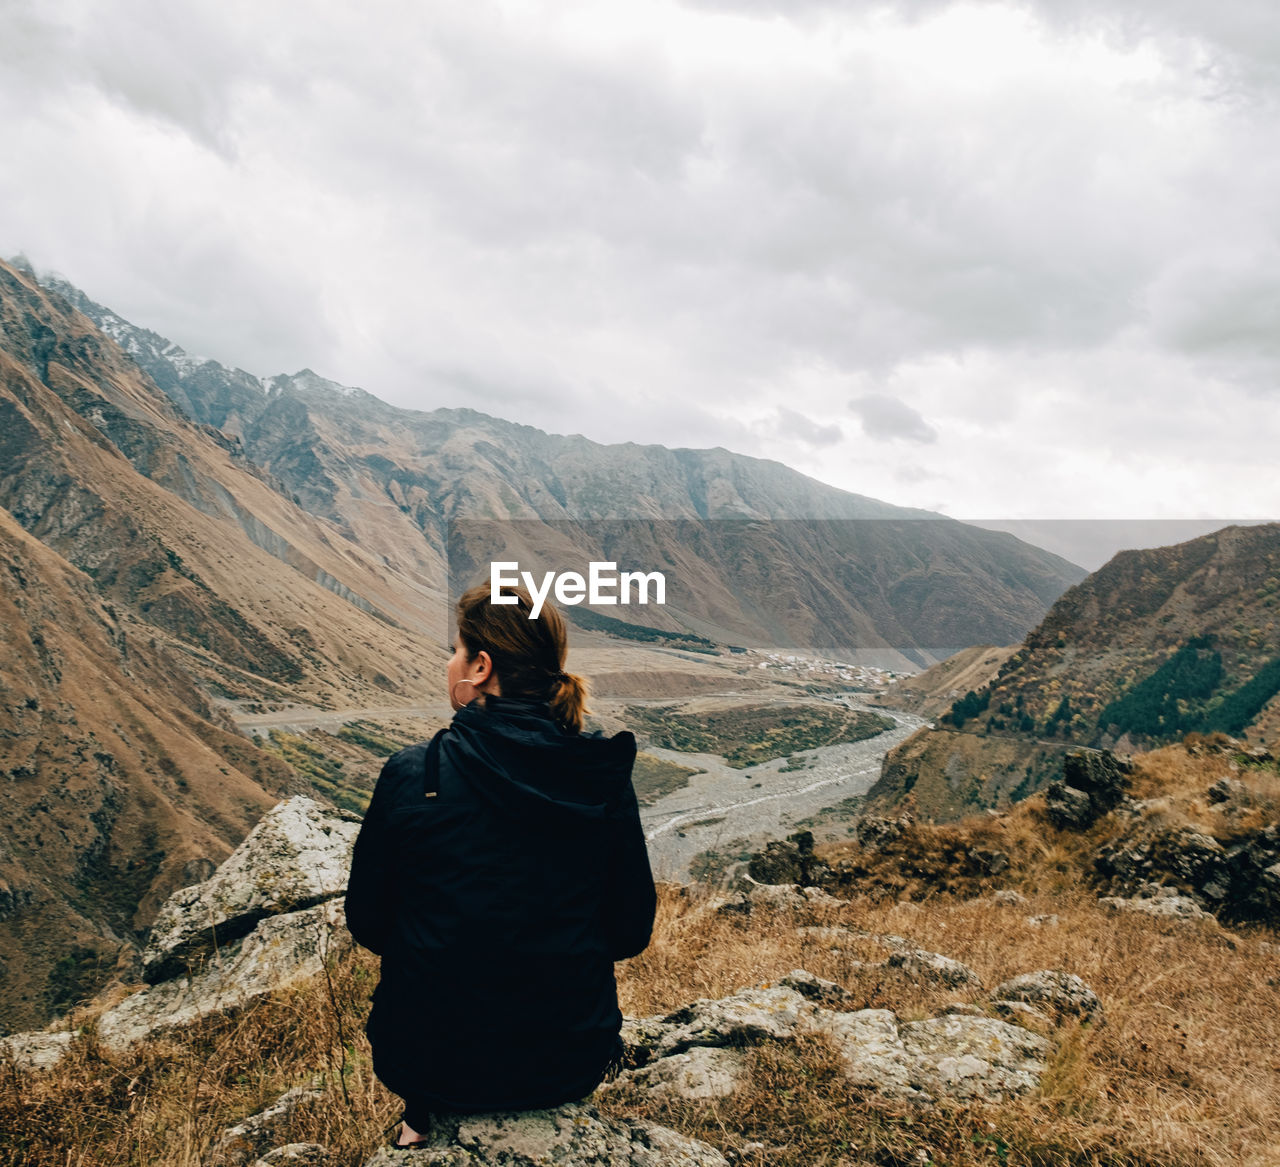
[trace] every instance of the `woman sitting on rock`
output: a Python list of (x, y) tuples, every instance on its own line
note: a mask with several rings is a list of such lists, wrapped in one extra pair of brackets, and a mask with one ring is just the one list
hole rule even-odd
[(382, 770), (354, 850), (345, 911), (354, 939), (383, 958), (367, 1028), (378, 1078), (406, 1102), (398, 1145), (423, 1145), (431, 1110), (474, 1112), (551, 1107), (586, 1096), (598, 1085), (620, 1052), (620, 1023), (612, 963), (643, 951), (650, 938), (656, 897), (631, 777), (636, 748), (633, 734), (582, 734), (585, 682), (564, 670), (567, 644), (563, 621), (550, 603), (532, 620), (530, 595), (522, 588), (503, 588), (509, 603), (492, 604), (488, 585), (466, 591), (457, 607), (458, 633), (446, 675), (455, 718), (432, 739), (392, 756)]

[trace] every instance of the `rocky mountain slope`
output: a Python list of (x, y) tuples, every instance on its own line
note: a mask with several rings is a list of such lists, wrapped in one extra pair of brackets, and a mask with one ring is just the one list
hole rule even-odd
[[(1181, 739), (1186, 733), (1225, 733), (1266, 745), (1280, 737), (1280, 524), (1228, 528), (1175, 546), (1122, 553), (1061, 597), (1045, 618), (989, 681), (958, 697), (935, 729), (922, 731), (887, 756), (882, 777), (868, 798), (890, 805), (910, 794), (922, 812), (951, 818), (976, 807), (998, 805), (1041, 789), (1060, 769), (1062, 752), (1070, 745), (1147, 747)], [(930, 687), (928, 672), (913, 683)]]
[[(887, 663), (924, 665), (976, 641), (1007, 643), (1019, 638), (1082, 571), (1014, 538), (822, 485), (780, 464), (727, 452), (625, 444), (606, 447), (580, 436), (553, 435), (467, 409), (404, 410), (306, 371), (263, 381), (210, 360), (192, 358), (163, 338), (125, 322), (69, 285), (52, 279), (51, 285), (122, 345), (186, 414), (235, 438), (248, 457), (281, 482), (311, 513), (337, 522), (353, 541), (418, 579), (435, 580), (439, 555), (451, 555), (457, 583), (473, 583), (497, 545), (513, 558), (560, 568), (603, 558), (670, 573), (673, 585), (666, 609), (631, 609), (626, 619), (701, 634), (719, 642), (879, 653)], [(500, 521), (496, 531), (477, 520)]]
[(220, 708), (294, 700), (339, 707), (398, 698), (403, 703), (434, 689), (440, 625), (413, 598), (433, 596), (413, 580), (395, 580), (377, 559), (296, 505), (223, 434), (185, 419), (113, 342), (20, 271), (0, 266), (0, 552), (5, 649), (0, 661), (4, 816), (0, 821), (1, 1025), (31, 1022), (111, 972), (119, 948), (136, 938), (192, 861), (218, 861), (296, 776), (232, 731)]

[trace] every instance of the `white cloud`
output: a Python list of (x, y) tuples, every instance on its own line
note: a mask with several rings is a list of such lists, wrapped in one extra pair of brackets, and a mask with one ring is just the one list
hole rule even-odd
[(467, 405), (545, 428), (610, 439), (725, 446), (794, 463), (860, 493), (989, 516), (999, 498), (1027, 513), (1257, 514), (1280, 508), (1263, 440), (1279, 436), (1256, 412), (1277, 383), (1277, 199), (1280, 194), (1280, 9), (1253, 0), (975, 3), (648, 3), (288, 3), (47, 0), (10, 6), (0, 47), (0, 250), (62, 271), (100, 301), (192, 349), (265, 374), (308, 367), (407, 406)]

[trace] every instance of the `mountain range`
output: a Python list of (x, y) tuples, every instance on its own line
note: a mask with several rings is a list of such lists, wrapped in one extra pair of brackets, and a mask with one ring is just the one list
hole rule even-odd
[[(775, 646), (837, 644), (919, 662), (975, 639), (1017, 639), (1082, 571), (1017, 539), (840, 491), (779, 465), (716, 450), (597, 444), (581, 436), (555, 436), (466, 409), (402, 410), (306, 371), (264, 380), (184, 351), (27, 267), (0, 264), (0, 525), (6, 653), (0, 664), (0, 792), (0, 1025), (31, 1026), (132, 951), (161, 898), (223, 858), (266, 808), (305, 779), (234, 731), (233, 714), (294, 705), (341, 711), (435, 700), (446, 653), (449, 533), (469, 521), (503, 522), (508, 539), (596, 555), (602, 520), (635, 521), (653, 554), (690, 572), (676, 603), (637, 618), (722, 643)], [(701, 524), (696, 546), (681, 523)]]

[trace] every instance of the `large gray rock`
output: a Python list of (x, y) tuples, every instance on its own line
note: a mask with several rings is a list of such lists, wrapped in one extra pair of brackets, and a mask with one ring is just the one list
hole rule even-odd
[(351, 943), (345, 925), (342, 900), (334, 900), (299, 911), (263, 920), (251, 933), (208, 958), (197, 974), (144, 988), (100, 1015), (97, 1025), (99, 1039), (106, 1049), (119, 1053), (140, 1040), (160, 1030), (190, 1023), (201, 1017), (241, 1006), (254, 998), (308, 979), (322, 971), (326, 957), (338, 954)]
[(1100, 902), (1115, 911), (1137, 912), (1161, 918), (1189, 920), (1207, 920), (1217, 922), (1212, 913), (1205, 911), (1193, 898), (1180, 894), (1174, 887), (1147, 884), (1140, 887), (1136, 896), (1132, 898), (1118, 897), (1101, 897)]
[(849, 1082), (889, 1098), (928, 1104), (945, 1097), (959, 1100), (998, 1101), (1026, 1093), (1038, 1087), (1051, 1047), (1043, 1037), (994, 1018), (952, 1014), (900, 1025), (892, 1012), (885, 1010), (866, 1010), (828, 1015), (821, 1024), (839, 1049)]
[[(745, 1053), (737, 1049), (723, 1047), (695, 1046), (684, 1052), (664, 1057), (636, 1070), (623, 1072), (616, 1083), (637, 1085), (652, 1097), (674, 1096), (692, 1100), (704, 1100), (725, 1097), (735, 1092), (746, 1080)], [(612, 1089), (615, 1083), (608, 1083), (603, 1089)]]
[(144, 979), (154, 984), (187, 971), (190, 964), (244, 936), (266, 918), (307, 908), (344, 893), (359, 820), (353, 815), (324, 806), (304, 796), (297, 796), (275, 806), (207, 881), (175, 891), (158, 911), (143, 958)]
[(718, 1046), (752, 1044), (764, 1040), (784, 1040), (790, 1038), (814, 1018), (819, 1008), (793, 989), (773, 987), (765, 989), (745, 989), (723, 999), (700, 999), (666, 1017), (663, 1030), (653, 1052), (658, 1058), (681, 1052), (695, 1046)]
[(364, 1167), (554, 1167), (728, 1167), (724, 1155), (708, 1145), (653, 1124), (604, 1118), (591, 1106), (579, 1103), (550, 1110), (434, 1117), (423, 1148), (404, 1150), (383, 1147), (367, 1160)]

